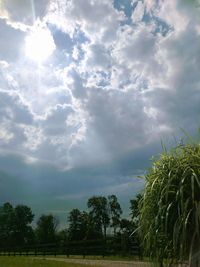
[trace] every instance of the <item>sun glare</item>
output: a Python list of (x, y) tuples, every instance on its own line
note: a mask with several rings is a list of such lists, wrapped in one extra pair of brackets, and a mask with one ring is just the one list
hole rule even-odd
[(48, 29), (40, 28), (36, 28), (31, 34), (26, 37), (25, 42), (25, 52), (27, 57), (32, 60), (36, 62), (41, 63), (48, 59), (48, 57), (52, 54), (56, 47), (52, 36), (49, 30)]

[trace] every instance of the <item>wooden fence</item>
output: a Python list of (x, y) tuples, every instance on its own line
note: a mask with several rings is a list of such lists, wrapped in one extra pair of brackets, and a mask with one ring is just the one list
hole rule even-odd
[(64, 244), (55, 243), (47, 244), (41, 244), (25, 246), (0, 247), (0, 256), (4, 255), (5, 256), (14, 256), (18, 255), (29, 256), (40, 256), (55, 255), (53, 256), (61, 255), (65, 255), (68, 257), (71, 255), (81, 255), (84, 257), (88, 255), (98, 255), (102, 256), (117, 255), (133, 255), (142, 258), (141, 248), (135, 243), (130, 244), (128, 247), (124, 247), (120, 244), (114, 244), (107, 240), (86, 240), (88, 241), (72, 242), (68, 242)]

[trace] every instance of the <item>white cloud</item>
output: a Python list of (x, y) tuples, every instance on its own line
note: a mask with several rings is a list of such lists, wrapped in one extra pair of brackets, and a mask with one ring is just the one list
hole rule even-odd
[[(77, 199), (87, 197), (91, 192), (104, 193), (117, 193), (124, 198), (132, 195), (133, 190), (143, 187), (139, 182), (132, 183), (130, 176), (141, 174), (148, 165), (148, 159), (159, 151), (160, 141), (173, 135), (179, 135), (180, 126), (193, 135), (199, 125), (200, 80), (199, 76), (200, 62), (200, 28), (199, 13), (179, 0), (175, 1), (158, 1), (154, 0), (134, 1), (132, 8), (136, 6), (131, 17), (127, 17), (127, 4), (123, 6), (125, 12), (120, 12), (114, 8), (112, 0), (63, 0), (55, 1), (35, 0), (35, 13), (40, 23), (54, 38), (56, 49), (46, 61), (38, 64), (25, 57), (24, 47), (26, 36), (35, 28), (28, 4), (20, 8), (19, 4), (22, 0), (4, 1), (4, 7), (0, 14), (0, 123), (0, 144), (4, 155), (9, 152), (15, 155), (24, 155), (23, 165), (16, 157), (3, 160), (1, 152), (0, 168), (12, 172), (28, 182), (27, 190), (34, 188), (36, 195), (45, 191), (44, 200), (49, 203), (51, 196), (68, 196), (71, 200), (73, 192)], [(56, 165), (56, 172), (51, 166)], [(57, 171), (60, 166), (63, 172)]]
[(10, 141), (14, 136), (15, 135), (11, 132), (9, 132), (9, 128), (7, 124), (6, 120), (3, 120), (0, 124), (0, 142), (3, 142), (5, 144), (6, 142), (6, 144), (10, 142)]
[(33, 116), (28, 107), (21, 97), (17, 94), (13, 92), (6, 92), (0, 91), (0, 124), (1, 148), (17, 151), (23, 151), (23, 146), (26, 141), (26, 137), (24, 133), (24, 128), (30, 126), (33, 122)]
[(158, 78), (157, 77), (163, 74), (164, 69), (164, 65), (161, 65), (157, 57), (159, 49), (158, 42), (159, 44), (159, 37), (156, 37), (152, 32), (152, 27), (144, 24), (141, 24), (134, 28), (130, 26), (123, 27), (125, 28), (120, 32), (118, 36), (119, 40), (113, 50), (112, 53), (114, 59), (113, 70), (115, 69), (114, 74), (112, 71), (112, 78), (121, 73), (126, 74), (129, 74), (124, 76), (134, 85), (136, 81), (137, 77), (148, 81), (151, 76)]
[(195, 30), (195, 27), (188, 26), (185, 31), (178, 35), (174, 34), (162, 40), (160, 44), (160, 61), (162, 58), (162, 64), (166, 66), (166, 73), (163, 78), (163, 88), (152, 87), (150, 91), (145, 93), (146, 102), (150, 104), (150, 106), (155, 107), (159, 112), (157, 117), (160, 125), (165, 122), (172, 128), (176, 129), (181, 127), (187, 129), (194, 130), (199, 125), (198, 112), (198, 103), (199, 85), (200, 83), (198, 71), (200, 61), (198, 56), (200, 39)]
[(33, 119), (32, 115), (28, 107), (23, 101), (22, 99), (17, 93), (13, 92), (8, 93), (3, 91), (0, 91), (1, 98), (0, 99), (1, 104), (0, 109), (1, 115), (1, 119), (5, 118), (10, 120), (11, 121), (15, 121), (16, 123), (28, 125), (32, 123)]
[(61, 1), (57, 2), (52, 0), (49, 7), (49, 12), (47, 16), (47, 20), (55, 23), (58, 27), (72, 35), (76, 27), (80, 27), (88, 37), (92, 40), (104, 40), (105, 42), (109, 42), (115, 39), (116, 34), (120, 21), (124, 19), (123, 14), (115, 10), (111, 2), (107, 0), (100, 1), (96, 0), (95, 1), (89, 0), (84, 1), (79, 0), (67, 1)]
[(28, 104), (33, 113), (38, 116), (44, 116), (48, 109), (53, 107), (58, 104), (62, 104), (71, 103), (71, 97), (69, 92), (65, 86), (60, 73), (59, 69), (53, 67), (47, 64), (48, 65), (39, 66), (29, 61), (22, 60), (12, 64), (6, 68), (2, 69), (2, 78), (0, 75), (0, 86), (5, 90), (13, 90), (17, 91)]
[(156, 0), (145, 0), (145, 4), (148, 12), (150, 12), (152, 9), (157, 7), (156, 4)]
[(177, 8), (178, 1), (162, 1), (162, 4), (160, 4), (160, 8), (157, 10), (156, 15), (160, 18), (162, 19), (174, 28), (176, 34), (178, 34), (180, 32), (185, 30), (189, 22), (190, 18), (184, 14), (181, 10)]
[[(5, 121), (1, 136), (5, 136), (6, 129), (10, 134), (7, 143), (16, 138), (14, 131), (20, 135), (23, 152), (28, 151), (29, 156), (68, 166), (76, 166), (80, 164), (109, 160), (155, 141), (159, 135), (171, 132), (179, 125), (187, 127), (190, 115), (185, 114), (181, 103), (185, 103), (189, 110), (193, 108), (184, 99), (189, 98), (197, 111), (198, 80), (199, 48), (198, 19), (192, 20), (191, 13), (179, 5), (177, 1), (160, 2), (156, 6), (155, 1), (138, 1), (132, 15), (133, 23), (126, 24), (124, 15), (115, 9), (111, 1), (84, 1), (79, 0), (71, 1), (55, 1), (51, 0), (45, 12), (48, 0), (42, 2), (43, 12), (38, 21), (47, 28), (49, 23), (54, 26), (51, 34), (58, 30), (70, 34), (70, 49), (66, 50), (68, 54), (57, 49), (47, 62), (39, 66), (25, 58), (19, 47), (23, 47), (25, 35), (33, 29), (27, 16), (23, 15), (29, 7), (25, 5), (20, 14), (24, 19), (20, 19), (12, 7), (17, 4), (10, 0), (6, 5), (3, 13), (4, 18), (1, 22), (3, 31), (8, 36), (7, 40), (19, 40), (14, 53), (6, 45), (7, 41), (0, 44), (5, 53), (2, 52), (0, 84), (2, 90), (11, 92), (16, 91), (23, 104), (16, 99), (12, 100), (17, 103), (16, 110), (5, 111), (10, 122)], [(32, 117), (32, 121), (21, 123), (17, 116), (17, 107), (26, 105), (26, 113)], [(164, 35), (156, 31), (163, 22), (174, 29)], [(13, 25), (8, 23), (21, 23), (28, 26), (25, 33), (20, 30), (13, 29)], [(147, 23), (145, 17), (146, 11), (152, 20)], [(11, 126), (11, 121), (15, 121), (15, 130)], [(64, 47), (65, 35), (63, 35), (62, 50)], [(186, 115), (181, 115), (178, 108)], [(190, 96), (189, 91), (196, 97)], [(195, 124), (198, 116), (194, 116), (195, 120)], [(16, 145), (14, 140), (11, 145)]]
[(42, 127), (44, 132), (49, 136), (63, 135), (67, 128), (66, 122), (69, 115), (74, 112), (73, 108), (69, 105), (60, 105), (60, 104), (54, 107), (55, 108), (50, 109), (46, 115), (45, 119), (41, 120)]
[(72, 148), (74, 160), (77, 160), (78, 164), (83, 164), (83, 157), (85, 162), (103, 162), (108, 160), (112, 160), (120, 155), (128, 152), (144, 145), (148, 143), (150, 139), (148, 135), (151, 125), (147, 116), (143, 110), (143, 100), (141, 95), (136, 92), (129, 91), (124, 93), (116, 90), (106, 90), (91, 88), (88, 94), (88, 98), (85, 105), (85, 109), (87, 110), (90, 120), (87, 124), (87, 130), (85, 138), (85, 141)]
[(33, 1), (21, 0), (2, 0), (0, 4), (1, 6), (0, 13), (0, 17), (6, 18), (7, 19), (9, 24), (14, 27), (21, 27), (25, 29), (27, 25), (32, 25), (38, 17), (44, 16), (47, 5), (49, 2), (49, 0), (37, 0)]
[(145, 10), (145, 6), (143, 2), (142, 1), (138, 1), (137, 4), (137, 5), (134, 10), (131, 17), (133, 22), (136, 23), (141, 21), (144, 15)]
[(1, 50), (0, 56), (0, 60), (3, 61), (7, 61), (11, 62), (15, 61), (19, 59), (21, 55), (21, 51), (25, 35), (25, 33), (18, 29), (15, 29), (6, 24), (6, 20), (0, 18), (0, 29), (1, 33), (0, 52)]
[[(45, 139), (45, 138), (41, 129), (41, 128), (33, 126), (28, 126), (24, 127), (24, 135), (25, 135), (27, 140), (26, 141), (24, 144), (24, 146), (25, 150), (32, 151), (36, 151)], [(33, 161), (35, 161), (34, 159)]]
[(90, 69), (90, 72), (95, 71), (105, 71), (109, 68), (111, 64), (111, 60), (110, 51), (106, 49), (104, 45), (96, 43), (94, 44), (92, 44), (84, 46), (85, 54), (85, 59), (83, 63), (83, 68), (86, 69), (86, 68)]

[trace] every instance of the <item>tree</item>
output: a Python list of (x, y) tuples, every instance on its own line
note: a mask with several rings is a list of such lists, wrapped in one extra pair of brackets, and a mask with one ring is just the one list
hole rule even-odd
[(1, 207), (0, 212), (0, 239), (2, 243), (2, 245), (12, 246), (13, 245), (23, 245), (31, 243), (33, 238), (33, 232), (32, 228), (30, 224), (32, 223), (34, 216), (30, 208), (24, 205), (18, 205), (14, 208), (10, 203), (6, 203)]
[(66, 245), (69, 239), (68, 234), (68, 230), (66, 229), (62, 229), (57, 233), (57, 237), (59, 241), (59, 243), (61, 246), (62, 247)]
[(29, 225), (32, 223), (34, 216), (31, 210), (32, 209), (25, 205), (17, 205), (14, 210), (14, 216), (13, 227), (14, 229), (13, 234), (15, 241), (17, 245), (22, 245), (27, 244), (31, 242), (33, 237), (33, 231), (31, 226)]
[(114, 236), (116, 234), (116, 230), (120, 225), (120, 217), (122, 213), (122, 210), (117, 198), (116, 195), (111, 195), (109, 196), (108, 197), (108, 202), (110, 215), (111, 221), (111, 227), (113, 227)]
[(123, 218), (122, 220), (121, 218), (120, 225), (121, 234), (122, 234), (126, 233), (129, 237), (132, 232), (133, 230), (133, 225), (131, 221), (127, 219)]
[(131, 199), (130, 202), (131, 206), (130, 207), (131, 213), (130, 213), (132, 221), (134, 222), (136, 226), (138, 225), (140, 217), (139, 205), (142, 198), (142, 194), (137, 194), (135, 199)]
[(119, 241), (117, 241), (121, 243), (121, 251), (124, 255), (131, 252), (131, 241), (130, 236), (133, 231), (133, 225), (132, 221), (128, 220), (129, 219), (122, 218), (120, 222), (120, 233), (118, 233), (118, 237)]
[(146, 185), (144, 194), (140, 206), (141, 219), (140, 217), (140, 234), (143, 240), (144, 246), (151, 257), (162, 265), (165, 258), (171, 261), (182, 261), (186, 259), (190, 259), (195, 247), (199, 247), (200, 243), (200, 156), (200, 144), (187, 144), (185, 145), (179, 145), (169, 152), (164, 151), (157, 160), (154, 161), (153, 165), (148, 171), (146, 175)]
[(69, 222), (68, 235), (69, 240), (74, 241), (86, 240), (91, 239), (96, 239), (103, 236), (102, 235), (100, 232), (100, 229), (97, 224), (95, 219), (91, 214), (84, 211), (82, 213), (81, 211), (77, 209), (73, 209), (69, 214), (68, 221)]
[(0, 209), (0, 242), (1, 246), (8, 246), (12, 245), (12, 237), (14, 221), (14, 209), (13, 207), (9, 202), (5, 203), (4, 204)]
[(84, 211), (82, 214), (83, 228), (84, 230), (85, 228), (85, 240), (91, 240), (98, 239), (102, 238), (102, 232), (100, 228), (98, 223), (97, 223), (95, 219), (91, 213), (88, 213)]
[(37, 224), (36, 232), (37, 240), (40, 244), (44, 244), (53, 243), (56, 241), (56, 230), (58, 225), (58, 221), (57, 218), (50, 214), (48, 215), (40, 215), (42, 216), (38, 219)]
[(82, 240), (85, 235), (84, 230), (85, 232), (85, 230), (83, 226), (82, 214), (80, 210), (78, 209), (73, 209), (69, 214), (68, 220), (69, 224), (68, 232), (69, 238), (69, 240), (76, 241)]
[(96, 224), (96, 229), (99, 229), (104, 237), (105, 239), (106, 237), (106, 231), (110, 221), (109, 215), (108, 204), (106, 197), (100, 196), (94, 196), (89, 199), (87, 204), (89, 209), (90, 209), (90, 214)]

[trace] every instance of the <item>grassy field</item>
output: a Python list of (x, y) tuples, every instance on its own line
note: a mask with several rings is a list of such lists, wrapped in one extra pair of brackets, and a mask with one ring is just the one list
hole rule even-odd
[[(7, 257), (1, 256), (0, 259), (0, 267), (83, 267), (88, 265), (76, 264), (62, 262), (50, 261), (43, 259), (41, 259), (41, 260), (28, 257)], [(95, 266), (91, 266), (90, 264), (90, 267), (97, 267)]]

